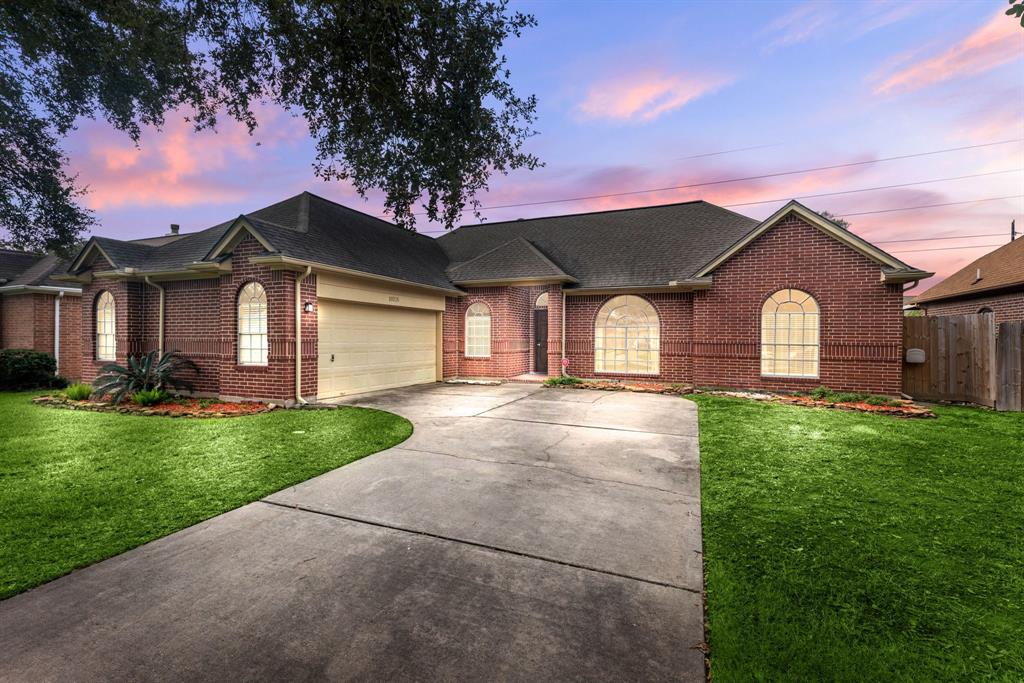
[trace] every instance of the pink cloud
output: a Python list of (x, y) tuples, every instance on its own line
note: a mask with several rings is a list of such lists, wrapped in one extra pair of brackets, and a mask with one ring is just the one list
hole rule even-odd
[(591, 86), (585, 98), (576, 108), (585, 119), (608, 119), (618, 121), (651, 121), (692, 101), (715, 90), (728, 82), (725, 78), (714, 76), (699, 76), (672, 74), (656, 71), (641, 71), (600, 82)]
[(249, 135), (244, 125), (225, 120), (217, 131), (195, 132), (183, 118), (172, 116), (162, 130), (146, 129), (137, 148), (126, 136), (101, 123), (88, 123), (71, 146), (71, 165), (88, 191), (84, 203), (96, 211), (128, 206), (187, 206), (192, 204), (234, 202), (246, 197), (250, 190), (245, 181), (253, 176), (251, 168), (267, 161), (275, 147), (302, 138), (306, 130), (279, 110), (264, 107), (258, 113), (261, 125), (254, 136)]
[(875, 94), (888, 94), (915, 90), (954, 78), (979, 74), (1024, 56), (1024, 34), (1017, 23), (1008, 18), (1000, 11), (985, 24), (965, 38), (940, 54), (907, 63), (890, 72), (874, 88)]

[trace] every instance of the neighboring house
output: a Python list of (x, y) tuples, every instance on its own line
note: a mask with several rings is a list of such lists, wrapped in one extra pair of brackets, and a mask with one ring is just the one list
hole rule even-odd
[(571, 375), (786, 390), (807, 389), (818, 385), (895, 394), (901, 390), (902, 285), (929, 277), (793, 201), (761, 223), (703, 201), (462, 227), (436, 240), (306, 193), (163, 245), (92, 238), (73, 260), (68, 275), (83, 286), (83, 377), (92, 378), (103, 362), (154, 349), (179, 350), (200, 365), (197, 392), (290, 403), (298, 396), (310, 400), (458, 377), (512, 378), (530, 372), (559, 375), (563, 358)]
[(976, 260), (921, 294), (915, 299), (915, 303), (929, 315), (934, 316), (986, 313), (993, 312), (996, 324), (1008, 321), (1024, 320), (1024, 239), (1016, 239)]
[(67, 264), (54, 256), (0, 249), (0, 349), (16, 348), (35, 350), (51, 354), (56, 358), (58, 374), (77, 380), (81, 369), (81, 287), (52, 279), (63, 273)]

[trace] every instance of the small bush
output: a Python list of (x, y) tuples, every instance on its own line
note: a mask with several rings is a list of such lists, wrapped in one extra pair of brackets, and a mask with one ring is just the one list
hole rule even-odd
[(68, 379), (60, 375), (56, 375), (52, 377), (51, 376), (49, 386), (53, 388), (62, 389), (66, 388), (70, 383)]
[(159, 404), (167, 398), (167, 393), (160, 389), (150, 389), (136, 392), (132, 397), (132, 401), (140, 406), (147, 407)]
[(811, 391), (810, 394), (811, 397), (817, 400), (823, 400), (827, 397), (833, 393), (828, 387), (823, 386), (819, 386)]
[(17, 390), (55, 387), (61, 378), (54, 377), (56, 366), (54, 357), (49, 354), (28, 349), (8, 349), (0, 351), (0, 390)]
[(570, 386), (579, 384), (584, 381), (579, 378), (567, 375), (565, 376), (561, 376), (548, 378), (543, 382), (547, 386)]
[(86, 400), (92, 395), (92, 388), (90, 385), (82, 383), (75, 383), (67, 387), (65, 394), (69, 400)]

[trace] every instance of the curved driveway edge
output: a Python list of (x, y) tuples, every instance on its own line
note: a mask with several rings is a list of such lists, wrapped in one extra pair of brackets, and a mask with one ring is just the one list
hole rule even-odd
[(414, 421), (414, 435), (402, 444), (0, 603), (0, 680), (202, 679), (391, 680), (703, 680), (702, 574), (696, 405), (676, 397), (544, 388), (507, 383), (501, 386), (433, 385), (376, 393), (344, 402), (396, 412)]

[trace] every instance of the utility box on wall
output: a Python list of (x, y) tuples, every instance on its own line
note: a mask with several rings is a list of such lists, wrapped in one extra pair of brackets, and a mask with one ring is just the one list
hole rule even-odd
[(926, 354), (923, 349), (915, 348), (906, 349), (906, 354), (905, 359), (907, 363), (916, 364), (923, 364), (926, 360)]

